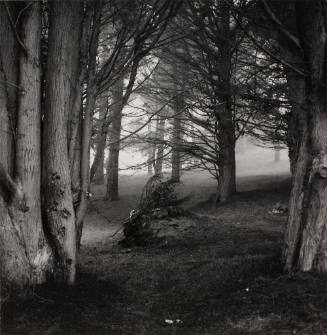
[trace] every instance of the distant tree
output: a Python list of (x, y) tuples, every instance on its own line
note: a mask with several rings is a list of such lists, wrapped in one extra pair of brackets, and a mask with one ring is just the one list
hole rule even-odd
[(118, 183), (119, 161), (120, 141), (121, 129), (122, 111), (124, 107), (123, 102), (123, 98), (124, 82), (123, 77), (117, 81), (115, 85), (112, 89), (112, 98), (111, 117), (112, 121), (111, 125), (110, 134), (109, 154), (107, 170), (107, 186), (106, 199), (112, 201), (118, 200)]
[(104, 169), (105, 151), (108, 129), (111, 122), (111, 116), (109, 112), (109, 99), (108, 94), (103, 94), (98, 100), (98, 120), (96, 120), (96, 124), (93, 125), (93, 129), (96, 133), (95, 138), (95, 153), (94, 160), (91, 167), (90, 174), (90, 181), (100, 185), (104, 184), (105, 180), (104, 173)]

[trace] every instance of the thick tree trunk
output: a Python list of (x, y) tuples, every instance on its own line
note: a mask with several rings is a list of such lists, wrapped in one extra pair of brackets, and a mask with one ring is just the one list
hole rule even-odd
[[(0, 83), (3, 87), (7, 99), (6, 106), (7, 111), (1, 119), (0, 125), (1, 133), (1, 141), (7, 140), (6, 149), (6, 162), (1, 159), (1, 162), (6, 165), (11, 175), (13, 172), (13, 168), (15, 152), (14, 153), (15, 144), (14, 137), (15, 139), (17, 110), (17, 100), (19, 91), (17, 88), (18, 80), (19, 64), (18, 45), (9, 21), (9, 13), (12, 19), (15, 20), (17, 13), (17, 3), (3, 2), (0, 5), (0, 27), (1, 31), (0, 36), (0, 66), (2, 66), (2, 79)], [(4, 133), (8, 136), (3, 136)]]
[[(230, 196), (236, 192), (236, 174), (235, 151), (235, 142), (234, 127), (233, 123), (231, 119), (232, 115), (230, 110), (225, 112), (221, 118), (220, 127), (218, 136), (219, 150), (218, 167), (219, 171), (218, 182), (218, 187), (216, 197), (216, 202), (223, 202), (227, 200)], [(228, 119), (226, 114), (229, 114), (230, 119)], [(224, 118), (224, 121), (221, 120)]]
[(34, 2), (25, 13), (22, 28), (23, 32), (22, 37), (22, 41), (26, 48), (27, 55), (20, 57), (20, 88), (24, 93), (19, 96), (19, 100), (17, 124), (16, 155), (16, 177), (22, 188), (24, 195), (25, 208), (24, 213), (19, 215), (19, 218), (23, 220), (22, 230), (25, 242), (26, 250), (29, 257), (33, 272), (31, 280), (33, 283), (45, 281), (45, 272), (50, 260), (51, 251), (44, 235), (41, 212), (41, 198), (40, 194), (41, 182), (41, 80), (40, 57), (41, 24), (40, 9), (39, 2)]
[(111, 117), (112, 121), (110, 137), (109, 156), (107, 172), (107, 188), (106, 199), (112, 201), (118, 200), (119, 196), (118, 182), (119, 170), (119, 162), (120, 140), (122, 113), (124, 104), (123, 101), (123, 97), (124, 81), (122, 76), (115, 85), (112, 93), (113, 97), (113, 101), (112, 112)]
[(306, 67), (305, 90), (306, 109), (301, 111), (301, 120), (305, 121), (301, 133), (301, 143), (295, 168), (289, 206), (289, 214), (288, 223), (285, 235), (285, 246), (284, 251), (285, 267), (287, 271), (297, 270), (308, 271), (316, 270), (326, 272), (327, 268), (327, 159), (327, 103), (325, 91), (327, 74), (326, 63), (326, 20), (323, 5), (320, 1), (300, 2), (297, 9), (298, 20), (301, 24), (301, 45), (304, 55)]
[(44, 215), (49, 233), (55, 252), (55, 280), (74, 284), (76, 271), (76, 228), (71, 183), (70, 169), (68, 155), (68, 145), (67, 128), (71, 97), (75, 88), (71, 82), (75, 66), (72, 62), (79, 58), (75, 56), (79, 51), (74, 42), (79, 39), (80, 35), (82, 12), (82, 4), (78, 2), (51, 2), (50, 15), (49, 41), (48, 58), (46, 78), (46, 96), (44, 125), (45, 129), (44, 135), (45, 149), (43, 159), (45, 166), (44, 202), (45, 206)]
[[(2, 142), (0, 153), (7, 155), (7, 159), (3, 159), (0, 169), (0, 184), (4, 198), (0, 200), (1, 275), (5, 283), (16, 285), (30, 285), (44, 282), (46, 278), (46, 272), (52, 268), (52, 253), (44, 234), (41, 213), (40, 183), (41, 175), (41, 104), (40, 43), (41, 22), (39, 1), (28, 6), (20, 18), (20, 40), (22, 44), (20, 57), (14, 52), (15, 56), (19, 59), (19, 82), (12, 75), (10, 79), (16, 81), (9, 81), (10, 76), (1, 71), (0, 104), (1, 113), (5, 117), (10, 113), (17, 122), (15, 146), (6, 151), (5, 145), (10, 143), (10, 132), (2, 135), (2, 139), (8, 139)], [(15, 180), (13, 180), (8, 172), (10, 165), (14, 166), (11, 159), (12, 149), (16, 149)], [(17, 107), (14, 94), (10, 94), (11, 89), (4, 91), (6, 84), (15, 88), (20, 87), (19, 102)], [(4, 17), (3, 24), (10, 26)], [(1, 55), (1, 65), (6, 63)], [(5, 46), (1, 39), (1, 50)], [(12, 33), (8, 31), (7, 41)], [(9, 6), (9, 16), (13, 19)], [(7, 71), (11, 69), (7, 61)], [(3, 32), (1, 27), (1, 37)]]
[(11, 28), (5, 6), (9, 6), (8, 8), (10, 15), (14, 18), (16, 18), (16, 7), (1, 2), (0, 5), (0, 121), (1, 140), (0, 143), (0, 161), (6, 171), (12, 174), (13, 170), (14, 154), (14, 143), (13, 139), (15, 135), (16, 125), (17, 102), (18, 70), (18, 61), (19, 59), (16, 41)]
[[(18, 85), (18, 77), (17, 79), (18, 68), (17, 59), (18, 61), (17, 46), (9, 22), (4, 3), (0, 3), (0, 120), (1, 118), (0, 127), (1, 132), (0, 151), (0, 234), (0, 276), (2, 285), (6, 286), (10, 285), (19, 286), (29, 283), (30, 277), (30, 268), (28, 259), (22, 238), (21, 231), (16, 229), (12, 222), (9, 204), (15, 196), (15, 188), (7, 188), (8, 181), (12, 181), (10, 175), (13, 168), (13, 152), (14, 146), (12, 140), (15, 128), (12, 128), (12, 122), (16, 117), (16, 88)], [(11, 14), (15, 19), (15, 8), (9, 8)]]
[(293, 178), (292, 192), (290, 197), (288, 225), (285, 236), (285, 247), (284, 251), (285, 259), (285, 268), (289, 271), (295, 269), (299, 269), (303, 271), (317, 270), (327, 272), (327, 243), (326, 228), (327, 206), (327, 181), (326, 177), (327, 165), (327, 159), (325, 154), (327, 149), (327, 143), (325, 139), (325, 135), (327, 130), (327, 119), (325, 113), (327, 109), (327, 105), (320, 103), (314, 98), (309, 106), (310, 112), (314, 118), (308, 120), (308, 126), (303, 129), (302, 139), (295, 171)]
[[(305, 128), (307, 104), (306, 97), (306, 84), (305, 77), (286, 67), (285, 71), (287, 80), (288, 92), (288, 98), (291, 104), (291, 112), (288, 121), (287, 142), (289, 151), (290, 169), (293, 175), (295, 171), (295, 166), (298, 158), (301, 142), (303, 128)], [(281, 41), (281, 55), (287, 62), (296, 68), (302, 68), (304, 64), (301, 55), (288, 49), (290, 47), (285, 42)]]

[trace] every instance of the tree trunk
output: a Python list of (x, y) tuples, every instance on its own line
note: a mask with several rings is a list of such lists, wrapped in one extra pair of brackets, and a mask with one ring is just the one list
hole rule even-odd
[[(235, 143), (234, 126), (232, 120), (227, 118), (228, 117), (225, 113), (220, 119), (220, 127), (218, 136), (219, 150), (218, 167), (219, 171), (218, 182), (218, 187), (216, 197), (216, 202), (223, 202), (227, 200), (230, 196), (236, 192), (236, 174), (235, 151)], [(231, 117), (231, 110), (225, 112)], [(222, 118), (225, 120), (222, 123)]]
[[(1, 162), (6, 165), (11, 175), (13, 172), (13, 166), (15, 153), (14, 151), (15, 145), (17, 106), (18, 91), (17, 88), (19, 67), (18, 62), (19, 58), (18, 51), (18, 46), (10, 24), (5, 6), (7, 6), (8, 11), (13, 20), (16, 19), (17, 13), (17, 3), (3, 2), (0, 5), (0, 26), (1, 31), (0, 36), (0, 61), (2, 65), (3, 72), (2, 73), (3, 77), (0, 85), (3, 85), (7, 96), (6, 108), (7, 112), (1, 120), (0, 124), (1, 134), (1, 141), (7, 140), (6, 163), (1, 158)], [(7, 136), (3, 136), (3, 134), (7, 134)]]
[(220, 60), (220, 66), (217, 70), (218, 77), (220, 78), (220, 89), (218, 86), (216, 95), (217, 101), (221, 104), (215, 112), (218, 125), (218, 163), (218, 188), (216, 198), (216, 202), (225, 202), (232, 194), (236, 192), (236, 173), (235, 150), (235, 132), (233, 118), (231, 87), (231, 67), (232, 57), (231, 53), (232, 43), (230, 28), (230, 9), (228, 5), (223, 2), (220, 7), (222, 34), (223, 38), (219, 39), (221, 59)]
[(182, 122), (181, 120), (183, 115), (184, 103), (184, 96), (180, 93), (174, 97), (174, 104), (173, 106), (174, 110), (173, 127), (172, 150), (171, 164), (172, 164), (171, 180), (174, 182), (180, 182), (181, 160), (181, 149), (180, 149), (182, 137)]
[[(30, 282), (30, 269), (29, 262), (24, 245), (21, 232), (13, 225), (12, 218), (10, 214), (10, 208), (15, 196), (16, 186), (10, 175), (12, 174), (14, 159), (13, 160), (14, 150), (13, 138), (16, 125), (12, 123), (16, 121), (16, 106), (17, 102), (16, 89), (18, 85), (18, 65), (17, 61), (19, 58), (17, 52), (17, 46), (15, 40), (6, 11), (5, 4), (1, 2), (0, 7), (0, 116), (1, 120), (0, 125), (1, 134), (0, 149), (0, 189), (1, 193), (0, 200), (0, 273), (2, 285), (6, 286), (11, 285), (18, 286), (22, 286)], [(16, 19), (16, 7), (6, 4), (12, 17)]]
[[(305, 127), (306, 119), (306, 112), (307, 108), (306, 103), (306, 84), (305, 77), (286, 67), (285, 70), (288, 89), (288, 98), (291, 104), (291, 112), (288, 120), (287, 135), (287, 142), (289, 151), (290, 169), (292, 174), (294, 174), (300, 148), (303, 129)], [(287, 43), (282, 38), (280, 42), (281, 46), (281, 56), (290, 64), (296, 68), (303, 68), (303, 60), (302, 55), (300, 55), (294, 50), (290, 50)], [(296, 14), (293, 11), (293, 16)]]
[(157, 156), (155, 162), (155, 174), (162, 174), (163, 170), (164, 148), (164, 144), (165, 124), (165, 117), (160, 115), (157, 124), (157, 132), (156, 130), (158, 142), (157, 149)]
[(22, 25), (22, 41), (26, 48), (26, 56), (20, 57), (20, 87), (23, 93), (19, 97), (17, 125), (16, 154), (16, 178), (19, 182), (24, 193), (24, 204), (25, 208), (24, 213), (18, 216), (24, 221), (22, 228), (22, 232), (24, 237), (26, 250), (33, 270), (32, 275), (32, 283), (39, 283), (45, 281), (45, 271), (50, 259), (51, 251), (44, 235), (41, 212), (41, 198), (40, 194), (41, 182), (41, 83), (40, 54), (41, 24), (40, 9), (39, 2), (35, 2), (24, 15), (24, 19)]
[[(4, 120), (17, 120), (15, 145), (8, 150), (7, 144), (12, 143), (10, 139), (12, 132), (2, 134), (4, 141), (1, 141), (0, 152), (3, 159), (0, 168), (0, 184), (3, 197), (0, 201), (1, 276), (6, 284), (22, 286), (36, 284), (44, 282), (46, 278), (46, 272), (52, 268), (52, 252), (44, 234), (41, 212), (40, 184), (41, 180), (41, 103), (40, 44), (41, 21), (39, 1), (31, 4), (20, 17), (20, 30), (21, 54), (14, 53), (20, 63), (16, 65), (19, 70), (19, 83), (14, 75), (6, 75), (2, 67), (5, 63), (9, 67), (5, 70), (18, 73), (12, 69), (13, 65), (1, 55), (0, 60), (0, 77), (2, 78), (0, 86), (0, 110)], [(0, 19), (0, 35), (3, 36), (4, 26), (10, 27), (9, 18), (14, 19), (12, 8), (8, 7), (0, 10), (8, 10), (8, 17)], [(12, 31), (7, 31), (7, 44), (1, 38), (1, 50), (11, 45), (15, 51), (15, 46), (10, 38)], [(15, 94), (10, 93), (11, 89), (5, 90), (6, 85), (20, 88), (19, 102), (17, 107)], [(15, 180), (11, 179), (9, 166), (14, 166), (15, 173)], [(15, 148), (15, 166), (12, 159), (13, 152)], [(12, 114), (12, 118), (7, 116)]]
[(55, 270), (54, 274), (56, 281), (72, 284), (75, 280), (76, 268), (76, 233), (75, 216), (71, 186), (71, 180), (68, 153), (68, 145), (67, 128), (71, 97), (74, 92), (74, 83), (70, 82), (76, 65), (72, 63), (77, 59), (76, 55), (79, 51), (74, 42), (79, 40), (80, 35), (82, 12), (82, 4), (78, 2), (51, 2), (50, 15), (49, 42), (46, 84), (45, 120), (44, 118), (45, 130), (44, 134), (45, 150), (43, 159), (45, 166), (44, 205), (45, 205), (44, 216), (46, 220), (47, 227), (55, 253)]
[(112, 122), (110, 138), (110, 142), (112, 142), (109, 147), (109, 156), (107, 172), (107, 188), (106, 199), (112, 201), (118, 200), (119, 194), (118, 186), (119, 166), (120, 137), (121, 130), (121, 126), (123, 103), (123, 99), (124, 79), (122, 76), (115, 85), (113, 89), (113, 101), (112, 112), (111, 116)]
[(109, 107), (108, 104), (108, 96), (106, 95), (100, 99), (99, 114), (99, 121), (97, 138), (96, 143), (96, 150), (94, 160), (91, 169), (90, 174), (90, 178), (95, 184), (100, 185), (104, 184), (104, 161), (106, 141), (111, 118), (108, 112)]
[(90, 50), (87, 75), (86, 105), (84, 110), (82, 119), (81, 158), (80, 164), (81, 176), (81, 189), (79, 203), (76, 212), (76, 225), (77, 235), (76, 239), (77, 247), (80, 247), (83, 225), (83, 221), (88, 205), (88, 196), (90, 181), (90, 145), (92, 122), (93, 113), (95, 109), (96, 97), (96, 74), (97, 52), (99, 39), (100, 27), (101, 11), (103, 4), (102, 2), (94, 2), (93, 6), (93, 16), (92, 20), (93, 26), (90, 42)]
[(274, 162), (276, 163), (280, 162), (281, 159), (280, 154), (280, 149), (278, 147), (274, 147)]
[(327, 155), (327, 104), (325, 91), (327, 74), (326, 63), (326, 22), (323, 5), (320, 1), (315, 0), (308, 3), (299, 1), (297, 11), (298, 18), (301, 28), (301, 45), (304, 55), (303, 64), (306, 64), (305, 73), (305, 99), (307, 103), (306, 109), (301, 111), (301, 120), (305, 121), (301, 132), (301, 142), (294, 173), (289, 206), (289, 214), (288, 223), (285, 235), (285, 245), (284, 250), (285, 270), (290, 271), (294, 270), (309, 271), (315, 270), (327, 272)]
[(89, 53), (92, 28), (92, 21), (94, 14), (94, 5), (87, 2), (86, 6), (84, 19), (82, 23), (82, 27), (79, 52), (79, 59), (78, 63), (76, 62), (77, 67), (75, 73), (77, 80), (76, 86), (74, 92), (71, 97), (71, 112), (69, 116), (69, 134), (68, 138), (69, 142), (69, 159), (71, 170), (71, 175), (73, 175), (76, 167), (76, 159), (78, 159), (78, 164), (80, 164), (80, 157), (77, 157), (76, 152), (77, 151), (76, 146), (78, 147), (78, 151), (80, 151), (81, 125), (81, 115), (83, 112), (83, 94), (85, 87), (88, 59), (89, 61)]

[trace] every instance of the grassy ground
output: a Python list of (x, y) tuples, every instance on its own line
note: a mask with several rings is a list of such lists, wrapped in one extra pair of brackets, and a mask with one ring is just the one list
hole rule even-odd
[(289, 191), (289, 180), (287, 176), (240, 177), (238, 186), (241, 191), (226, 204), (217, 206), (206, 200), (215, 189), (215, 185), (207, 177), (202, 179), (189, 174), (184, 179), (184, 185), (181, 191), (193, 195), (187, 206), (195, 213), (192, 225), (176, 236), (168, 238), (157, 245), (124, 249), (117, 246), (117, 240), (121, 237), (120, 222), (134, 206), (145, 179), (140, 177), (121, 177), (121, 201), (114, 203), (105, 203), (102, 199), (103, 187), (95, 187), (95, 193), (86, 220), (79, 265), (77, 285), (69, 288), (46, 286), (36, 288), (32, 297), (26, 300), (18, 298), (7, 301), (3, 307), (3, 319), (2, 334), (51, 335), (55, 334), (136, 335), (183, 334), (187, 335), (224, 334), (327, 334), (327, 295), (326, 276), (314, 274), (298, 274), (290, 276), (283, 274), (280, 262), (280, 252), (286, 216), (272, 214), (271, 210), (276, 202), (286, 203)]

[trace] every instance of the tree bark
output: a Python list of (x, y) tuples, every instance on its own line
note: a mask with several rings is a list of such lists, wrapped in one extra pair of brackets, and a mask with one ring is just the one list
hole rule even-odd
[[(288, 121), (287, 136), (287, 142), (289, 151), (290, 169), (293, 175), (295, 171), (295, 167), (298, 157), (300, 148), (303, 129), (306, 122), (305, 117), (307, 108), (306, 103), (306, 84), (305, 77), (286, 67), (285, 71), (287, 82), (288, 94), (288, 98), (291, 105), (291, 110)], [(286, 60), (288, 64), (291, 64), (294, 68), (303, 69), (304, 63), (303, 55), (297, 50), (290, 49), (289, 44), (282, 38), (280, 38), (280, 50), (282, 58)], [(290, 12), (290, 15), (294, 17), (296, 22), (295, 10)]]
[(305, 73), (305, 90), (306, 109), (301, 111), (301, 119), (305, 122), (301, 132), (301, 141), (294, 173), (289, 206), (289, 214), (288, 223), (285, 235), (285, 245), (284, 250), (285, 270), (290, 271), (296, 270), (305, 271), (327, 271), (327, 178), (327, 141), (326, 137), (327, 129), (327, 103), (325, 89), (327, 83), (326, 54), (326, 20), (323, 5), (320, 1), (315, 0), (309, 3), (299, 1), (297, 9), (301, 45), (303, 52), (303, 64), (306, 64)]
[[(10, 19), (15, 20), (17, 15), (17, 3), (2, 2), (0, 5), (0, 26), (1, 31), (0, 38), (0, 65), (2, 68), (2, 78), (0, 85), (3, 85), (4, 94), (6, 97), (6, 106), (3, 112), (6, 111), (1, 119), (0, 125), (1, 133), (1, 141), (4, 147), (6, 154), (6, 158), (1, 160), (11, 174), (13, 173), (15, 151), (14, 153), (15, 143), (14, 141), (16, 134), (17, 100), (19, 91), (18, 87), (19, 55), (18, 45), (9, 21)], [(3, 144), (6, 139), (6, 146)], [(2, 135), (6, 133), (6, 137)]]
[(74, 61), (78, 60), (77, 54), (79, 50), (74, 43), (80, 36), (82, 13), (82, 4), (78, 2), (51, 2), (50, 13), (49, 43), (46, 79), (45, 126), (44, 138), (45, 148), (43, 159), (45, 167), (44, 203), (45, 207), (44, 214), (50, 239), (55, 251), (55, 279), (70, 284), (74, 283), (76, 271), (76, 231), (75, 216), (71, 186), (71, 180), (68, 153), (67, 125), (71, 104), (70, 96), (74, 93), (75, 83), (71, 83), (75, 66)]
[(94, 160), (91, 169), (90, 174), (90, 178), (95, 184), (100, 185), (104, 184), (104, 161), (106, 141), (111, 118), (108, 112), (109, 107), (108, 104), (108, 98), (106, 94), (105, 96), (100, 99), (99, 114), (99, 122), (97, 138), (96, 143), (96, 150)]
[(24, 211), (18, 215), (24, 222), (21, 228), (24, 237), (25, 245), (32, 269), (32, 277), (31, 282), (36, 283), (44, 282), (46, 278), (45, 273), (51, 257), (52, 252), (44, 236), (41, 212), (41, 198), (40, 194), (41, 184), (41, 71), (40, 52), (41, 26), (40, 7), (39, 2), (34, 2), (25, 13), (22, 25), (22, 30), (21, 39), (25, 46), (26, 50), (26, 55), (20, 57), (20, 90), (17, 123), (16, 154), (16, 179), (20, 184), (24, 193)]
[[(306, 107), (305, 79), (296, 73), (290, 70), (286, 70), (287, 81), (288, 85), (288, 96), (291, 103), (291, 111), (288, 123), (288, 129), (287, 138), (289, 153), (290, 165), (291, 173), (294, 174), (295, 170), (295, 166), (298, 158), (300, 147), (303, 129), (306, 121), (303, 117), (306, 113), (307, 105)], [(297, 61), (296, 65), (300, 64)]]
[[(1, 140), (1, 151), (3, 159), (6, 154), (8, 158), (2, 160), (3, 165), (0, 166), (0, 186), (2, 197), (0, 204), (1, 276), (6, 284), (22, 286), (43, 283), (46, 279), (46, 273), (52, 269), (52, 252), (44, 234), (41, 212), (40, 184), (41, 180), (41, 104), (40, 41), (41, 24), (40, 9), (39, 1), (29, 5), (20, 18), (20, 31), (16, 31), (21, 44), (19, 55), (15, 50), (16, 46), (9, 37), (12, 31), (7, 31), (7, 44), (2, 38), (1, 43), (1, 50), (9, 45), (13, 46), (13, 52), (19, 63), (15, 65), (0, 57), (0, 75), (1, 79), (0, 90), (0, 109), (3, 116), (13, 115), (6, 120), (17, 120), (15, 146), (10, 140), (11, 132), (3, 134), (4, 144)], [(19, 89), (19, 104), (16, 103), (16, 97), (11, 88), (5, 91), (6, 85)], [(4, 26), (11, 26), (4, 17), (0, 24), (0, 35), (3, 36)], [(9, 6), (3, 10), (8, 11), (7, 20), (13, 20), (17, 19), (11, 15), (15, 12)], [(2, 67), (5, 63), (8, 67), (7, 70), (13, 74), (19, 72), (19, 78), (15, 80), (15, 75), (6, 75)], [(15, 179), (11, 178), (10, 166), (14, 167)], [(5, 147), (9, 142), (12, 146), (11, 150)], [(12, 157), (14, 151), (16, 156), (15, 163)], [(17, 65), (16, 71), (12, 68)]]
[(101, 2), (94, 2), (93, 27), (90, 42), (90, 52), (88, 64), (87, 81), (87, 96), (85, 109), (83, 112), (82, 123), (80, 168), (81, 172), (81, 189), (79, 203), (76, 212), (76, 224), (77, 234), (76, 241), (78, 248), (80, 247), (83, 225), (83, 221), (88, 204), (88, 196), (90, 181), (90, 145), (92, 121), (93, 113), (95, 109), (96, 97), (96, 91), (97, 87), (96, 82), (96, 65), (97, 59), (96, 59), (98, 47), (100, 28), (101, 11), (103, 3)]
[(113, 88), (112, 93), (113, 98), (112, 111), (111, 117), (112, 121), (110, 137), (109, 155), (107, 173), (107, 188), (106, 199), (112, 201), (118, 200), (119, 196), (118, 182), (119, 172), (119, 162), (120, 140), (122, 113), (124, 104), (123, 99), (124, 82), (124, 78), (122, 76), (117, 82)]
[(83, 19), (79, 49), (79, 61), (75, 63), (77, 66), (76, 70), (77, 82), (74, 92), (71, 97), (71, 104), (72, 102), (71, 112), (69, 116), (69, 160), (71, 168), (71, 176), (74, 172), (76, 167), (76, 159), (78, 159), (78, 164), (80, 164), (80, 157), (76, 157), (76, 146), (78, 147), (78, 151), (80, 151), (81, 126), (81, 122), (83, 110), (83, 100), (84, 84), (86, 81), (87, 67), (89, 56), (90, 43), (92, 27), (92, 21), (94, 14), (94, 4), (88, 3), (85, 12), (84, 21)]
[[(5, 4), (0, 3), (0, 116), (1, 120), (0, 125), (1, 134), (0, 149), (0, 251), (0, 275), (2, 285), (7, 286), (11, 285), (16, 286), (22, 286), (30, 282), (30, 269), (29, 262), (20, 229), (18, 232), (13, 224), (10, 212), (10, 206), (14, 200), (17, 187), (11, 176), (14, 164), (14, 145), (13, 138), (16, 125), (12, 123), (16, 120), (17, 106), (18, 68), (18, 49), (12, 29), (10, 27), (9, 16), (6, 11)], [(7, 4), (9, 13), (15, 19), (16, 9), (14, 5)]]

